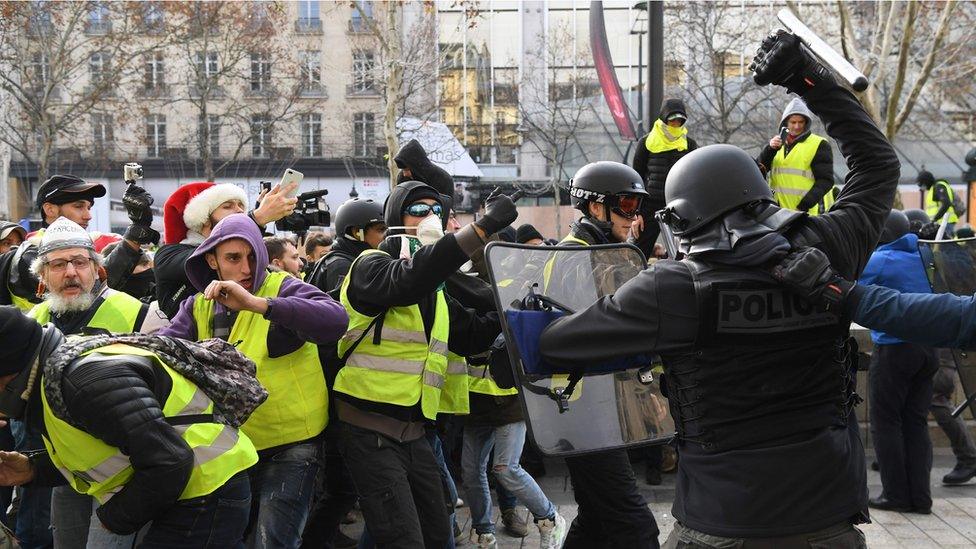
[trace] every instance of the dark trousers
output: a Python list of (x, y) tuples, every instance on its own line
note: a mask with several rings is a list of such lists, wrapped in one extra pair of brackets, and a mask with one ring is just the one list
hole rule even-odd
[(334, 422), (327, 427), (323, 443), (323, 460), (320, 472), (320, 493), (307, 522), (302, 541), (302, 547), (321, 549), (330, 549), (338, 532), (341, 521), (354, 506), (357, 498), (349, 473), (339, 451), (338, 430)]
[(226, 482), (221, 488), (206, 496), (177, 502), (160, 516), (154, 518), (145, 536), (139, 545), (140, 549), (211, 548), (217, 549), (236, 548), (243, 548), (243, 538), (250, 511), (250, 483), (246, 473), (240, 473)]
[(609, 547), (616, 548), (657, 548), (659, 531), (654, 518), (638, 489), (626, 450), (621, 449), (575, 457), (566, 459), (579, 512), (572, 523), (563, 549)]
[(941, 365), (933, 380), (934, 389), (930, 411), (949, 440), (958, 465), (965, 467), (971, 467), (976, 466), (976, 445), (962, 418), (952, 416), (953, 409), (952, 396), (955, 390), (955, 384), (956, 372), (954, 368)]
[(933, 378), (938, 368), (938, 361), (933, 349), (909, 343), (876, 346), (872, 358), (869, 375), (869, 412), (872, 434), (879, 464), (884, 497), (897, 504), (906, 505), (916, 509), (931, 509), (930, 473), (932, 462), (932, 444), (928, 433), (927, 414), (932, 400)]
[(406, 442), (400, 442), (375, 432), (339, 421), (340, 450), (355, 486), (368, 531), (378, 548), (415, 548), (422, 547), (443, 549), (453, 533), (448, 517), (453, 510), (454, 501), (448, 503), (447, 490), (430, 445), (424, 437)]

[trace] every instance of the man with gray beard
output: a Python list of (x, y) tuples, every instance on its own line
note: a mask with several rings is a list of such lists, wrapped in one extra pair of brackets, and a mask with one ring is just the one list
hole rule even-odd
[[(151, 333), (168, 324), (168, 319), (154, 304), (148, 305), (123, 292), (107, 287), (103, 256), (97, 252), (90, 234), (78, 224), (61, 216), (47, 228), (41, 240), (37, 256), (30, 268), (40, 281), (38, 292), (44, 299), (27, 314), (42, 325), (51, 323), (67, 335), (101, 332), (124, 333), (136, 332)], [(77, 493), (69, 485), (52, 488), (27, 486), (24, 490), (24, 499), (37, 500), (36, 508), (41, 511), (50, 509), (50, 522), (55, 546), (61, 548), (97, 547), (133, 541), (107, 531), (93, 512), (94, 500), (89, 496)], [(22, 423), (25, 433), (23, 446), (29, 450), (43, 448), (41, 440), (41, 411), (28, 408)], [(32, 517), (35, 529), (49, 519), (39, 513)]]

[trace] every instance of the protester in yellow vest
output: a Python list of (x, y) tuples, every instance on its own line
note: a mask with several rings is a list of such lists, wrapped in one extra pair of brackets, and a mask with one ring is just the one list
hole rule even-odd
[[(90, 233), (71, 220), (61, 217), (51, 223), (40, 240), (38, 254), (30, 267), (39, 280), (43, 301), (29, 312), (29, 316), (42, 325), (50, 323), (67, 335), (104, 331), (116, 333), (142, 332), (151, 333), (168, 324), (168, 318), (153, 305), (148, 305), (129, 295), (106, 287), (103, 255), (96, 252)], [(88, 519), (92, 514), (92, 498), (66, 487), (53, 488), (26, 488), (24, 497), (27, 507), (38, 506), (52, 508), (50, 525), (40, 514), (26, 514), (33, 523), (30, 530), (48, 529), (53, 532), (53, 543), (59, 547), (80, 547), (95, 541), (88, 539), (90, 521), (97, 524), (97, 519)], [(24, 443), (18, 449), (39, 448), (41, 432), (37, 425), (26, 424)]]
[[(792, 100), (784, 111), (780, 123), (781, 133), (771, 138), (760, 154), (757, 160), (764, 174), (768, 173), (775, 200), (782, 207), (818, 215), (828, 210), (834, 201), (833, 190), (833, 161), (829, 140), (811, 132), (812, 114), (804, 101), (798, 97)], [(781, 137), (785, 130), (785, 140)]]
[(452, 537), (449, 514), (454, 502), (448, 501), (437, 462), (424, 433), (440, 410), (442, 390), (448, 370), (448, 351), (460, 356), (471, 356), (488, 349), (499, 330), (498, 318), (479, 316), (444, 295), (442, 287), (446, 279), (483, 246), (486, 238), (516, 220), (517, 212), (513, 201), (503, 194), (489, 197), (483, 217), (453, 234), (444, 235), (445, 197), (426, 184), (407, 180), (394, 188), (385, 204), (385, 221), (391, 232), (378, 250), (367, 250), (357, 257), (342, 285), (341, 299), (350, 316), (349, 331), (338, 346), (339, 355), (347, 358), (335, 381), (335, 417), (340, 421), (340, 448), (358, 493), (367, 528), (378, 547), (445, 547)]
[[(100, 501), (93, 527), (107, 534), (132, 535), (151, 522), (139, 547), (240, 547), (249, 510), (249, 485), (245, 470), (257, 461), (257, 453), (247, 437), (213, 419), (214, 403), (196, 386), (153, 352), (125, 345), (100, 346), (85, 354), (61, 356), (67, 346), (62, 333), (51, 325), (43, 327), (13, 307), (0, 308), (0, 414), (38, 424), (45, 434), (44, 451), (30, 453), (0, 452), (0, 485), (53, 486), (67, 482), (77, 491), (93, 495)], [(103, 536), (98, 541), (88, 538), (89, 546), (105, 547)]]
[(159, 334), (197, 341), (217, 337), (236, 345), (239, 351), (256, 363), (258, 380), (270, 392), (267, 401), (257, 408), (241, 429), (253, 441), (261, 459), (250, 472), (253, 497), (257, 500), (256, 513), (252, 518), (248, 536), (250, 546), (298, 547), (310, 506), (320, 449), (318, 440), (328, 421), (327, 391), (316, 345), (334, 342), (345, 332), (348, 318), (341, 305), (316, 288), (282, 272), (269, 273), (267, 250), (257, 226), (246, 214), (234, 214), (221, 219), (200, 246), (194, 250), (186, 264), (186, 276), (200, 293), (185, 299), (169, 327)]
[(959, 213), (955, 208), (954, 191), (948, 182), (943, 179), (936, 180), (932, 173), (924, 169), (919, 171), (916, 181), (919, 188), (924, 194), (924, 210), (934, 224), (941, 224), (943, 217), (948, 213), (949, 217), (946, 232), (946, 237), (953, 237), (955, 225), (959, 219)]

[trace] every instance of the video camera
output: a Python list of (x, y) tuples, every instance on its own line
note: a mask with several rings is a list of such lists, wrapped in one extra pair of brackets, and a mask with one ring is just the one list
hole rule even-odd
[[(302, 234), (307, 232), (312, 226), (327, 227), (331, 224), (331, 216), (329, 206), (324, 198), (328, 193), (327, 188), (303, 193), (297, 196), (297, 202), (295, 210), (287, 216), (275, 222), (277, 229)], [(261, 185), (266, 189), (271, 189), (271, 182), (262, 181)]]

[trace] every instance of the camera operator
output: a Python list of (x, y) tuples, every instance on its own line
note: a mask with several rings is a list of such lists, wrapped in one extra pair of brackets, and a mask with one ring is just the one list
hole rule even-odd
[[(154, 256), (157, 296), (160, 309), (172, 316), (176, 314), (180, 303), (196, 291), (185, 276), (184, 266), (190, 255), (211, 232), (218, 221), (232, 214), (245, 212), (247, 197), (243, 189), (233, 184), (217, 184), (210, 182), (198, 182), (180, 186), (167, 200), (164, 206), (164, 244)], [(283, 218), (291, 214), (298, 202), (297, 198), (291, 198), (286, 194), (296, 188), (297, 182), (263, 191), (259, 197), (259, 206), (247, 214), (262, 231), (266, 224)]]

